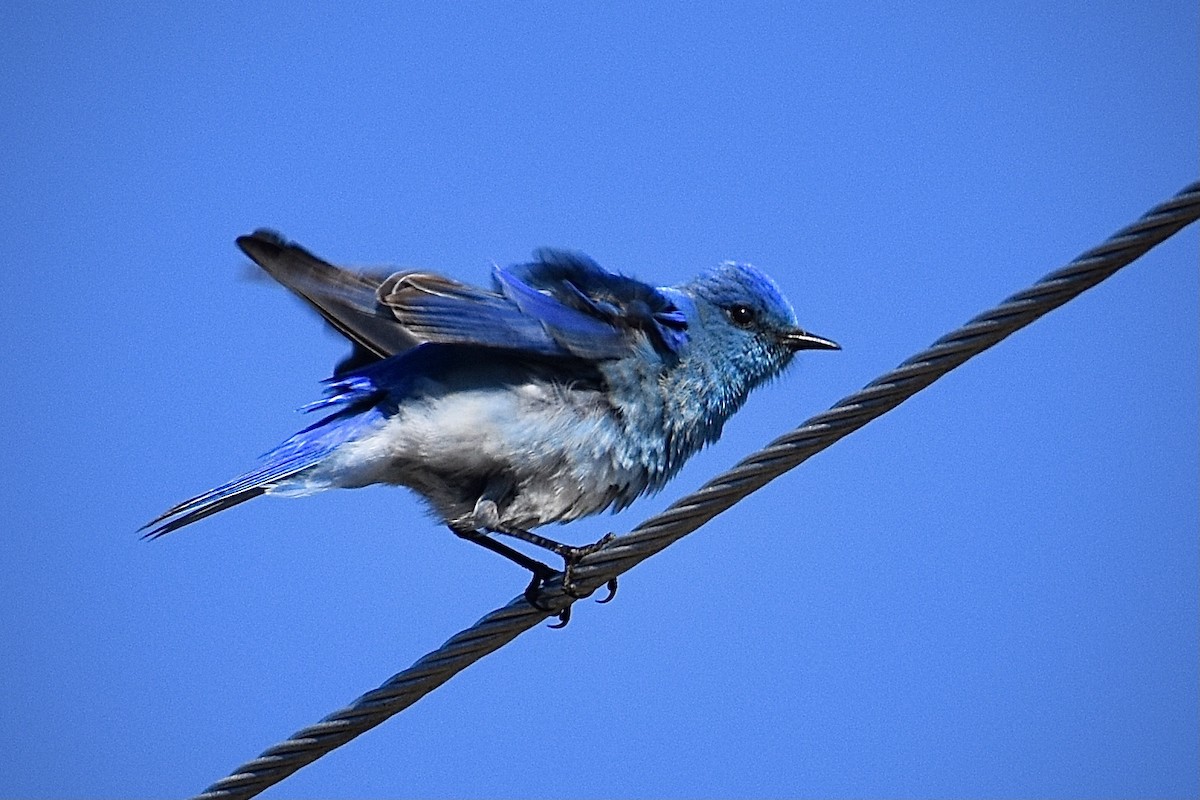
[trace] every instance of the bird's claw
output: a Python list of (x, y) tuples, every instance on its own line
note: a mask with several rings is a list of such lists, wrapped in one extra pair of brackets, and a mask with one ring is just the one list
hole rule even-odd
[[(528, 604), (539, 611), (552, 612), (551, 607), (543, 603), (540, 599), (540, 590), (546, 580), (553, 576), (554, 572), (543, 573), (535, 571), (523, 594), (524, 598)], [(555, 614), (560, 621), (556, 624), (548, 626), (555, 629), (564, 628), (569, 621), (571, 614), (571, 606), (568, 605)]]
[[(573, 578), (573, 571), (578, 562), (584, 557), (602, 549), (617, 537), (610, 532), (594, 543), (580, 547), (570, 547), (561, 553), (564, 560), (564, 567), (562, 585), (564, 593), (573, 598), (580, 599), (588, 596), (594, 592), (578, 593)], [(608, 582), (610, 594), (603, 602), (610, 600), (615, 593), (615, 578)]]
[(565, 627), (570, 620), (571, 614), (571, 606), (569, 605), (561, 610), (557, 615), (560, 622), (546, 626), (552, 629), (560, 629)]
[(618, 581), (617, 577), (612, 577), (606, 584), (606, 589), (609, 591), (606, 597), (596, 601), (600, 604), (606, 604), (615, 598), (618, 587)]

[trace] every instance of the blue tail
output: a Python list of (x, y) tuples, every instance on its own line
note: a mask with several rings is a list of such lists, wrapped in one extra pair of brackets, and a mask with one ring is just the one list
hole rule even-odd
[(143, 531), (157, 525), (143, 535), (143, 539), (154, 539), (263, 494), (285, 481), (313, 468), (340, 446), (356, 438), (365, 430), (383, 418), (383, 412), (376, 407), (357, 404), (329, 416), (298, 433), (263, 456), (263, 462), (259, 467), (224, 484), (176, 505), (142, 527)]
[(433, 365), (453, 364), (456, 347), (424, 343), (402, 353), (326, 381), (325, 399), (304, 406), (305, 411), (339, 407), (335, 412), (296, 434), (263, 456), (259, 467), (224, 484), (176, 505), (142, 527), (143, 539), (153, 539), (261, 495), (315, 467), (342, 445), (355, 440), (386, 417), (385, 408), (393, 408), (396, 400), (411, 384), (412, 379), (423, 374)]

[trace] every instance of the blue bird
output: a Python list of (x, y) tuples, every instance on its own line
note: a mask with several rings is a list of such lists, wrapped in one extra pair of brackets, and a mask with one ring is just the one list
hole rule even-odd
[(483, 290), (430, 272), (361, 272), (335, 267), (266, 229), (237, 239), (239, 247), (266, 272), (310, 304), (354, 346), (327, 381), (324, 398), (304, 408), (326, 415), (264, 455), (257, 468), (169, 509), (143, 528), (152, 539), (264, 494), (295, 496), (380, 483), (407, 486), (457, 535), (500, 554), (533, 572), (526, 596), (536, 606), (537, 589), (555, 570), (492, 537), (510, 536), (549, 550), (564, 558), (564, 590), (571, 592), (570, 567), (611, 538), (581, 548), (565, 545), (531, 532), (539, 526), (626, 507), (640, 495), (660, 489), (693, 454), (719, 437), (723, 426), (756, 386), (782, 372), (799, 349), (840, 349), (836, 343), (799, 328), (792, 308), (772, 280), (749, 265), (726, 262), (676, 287), (659, 288), (606, 270), (581, 253), (547, 249), (537, 251), (531, 263), (493, 270), (491, 287)]

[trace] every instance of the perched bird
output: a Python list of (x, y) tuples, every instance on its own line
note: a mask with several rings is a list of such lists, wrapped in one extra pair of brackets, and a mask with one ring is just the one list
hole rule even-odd
[(679, 286), (660, 288), (605, 270), (583, 254), (549, 249), (537, 251), (531, 263), (493, 270), (491, 289), (476, 288), (430, 272), (358, 272), (333, 266), (266, 229), (236, 240), (241, 249), (265, 271), (310, 304), (353, 344), (353, 351), (326, 382), (325, 398), (304, 407), (327, 415), (264, 455), (259, 467), (173, 507), (147, 525), (149, 538), (157, 537), (263, 494), (299, 496), (331, 488), (387, 483), (411, 487), (455, 534), (499, 553), (534, 573), (525, 596), (535, 605), (538, 588), (555, 570), (488, 535), (503, 534), (549, 549), (564, 559), (564, 589), (571, 592), (570, 567), (607, 541), (574, 548), (532, 533), (534, 527), (625, 507), (642, 494), (660, 489), (695, 452), (714, 441), (753, 388), (781, 372), (799, 349), (840, 349), (836, 343), (799, 328), (792, 308), (772, 280), (749, 265), (726, 262)]

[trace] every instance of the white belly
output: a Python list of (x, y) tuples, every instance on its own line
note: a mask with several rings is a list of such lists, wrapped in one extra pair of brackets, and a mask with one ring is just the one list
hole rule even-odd
[(473, 517), (477, 501), (489, 487), (503, 486), (503, 496), (496, 500), (502, 523), (526, 529), (550, 522), (567, 521), (631, 501), (645, 490), (649, 481), (647, 450), (662, 453), (663, 436), (639, 436), (633, 448), (623, 421), (595, 391), (574, 391), (550, 384), (532, 383), (514, 388), (494, 388), (455, 392), (409, 401), (368, 435), (344, 445), (308, 479), (329, 486), (355, 487), (376, 483), (406, 485), (421, 494), (445, 522), (476, 527)]

